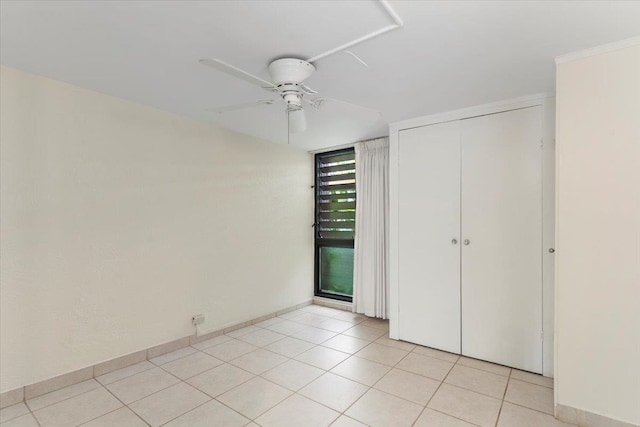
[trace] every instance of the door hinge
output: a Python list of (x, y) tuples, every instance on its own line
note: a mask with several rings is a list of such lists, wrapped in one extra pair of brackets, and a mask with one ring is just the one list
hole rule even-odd
[(540, 337), (541, 335), (541, 340), (544, 341), (544, 331), (541, 331)]
[(540, 142), (540, 149), (543, 150), (544, 148), (544, 141), (541, 137)]

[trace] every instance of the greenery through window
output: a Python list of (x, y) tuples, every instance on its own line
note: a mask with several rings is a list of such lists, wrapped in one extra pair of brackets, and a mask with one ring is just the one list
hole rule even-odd
[(356, 194), (355, 183), (355, 156), (354, 149), (350, 149), (318, 154), (316, 156), (316, 181), (315, 239), (316, 253), (315, 257), (316, 273), (316, 295), (350, 301), (353, 293), (353, 264), (354, 250)]

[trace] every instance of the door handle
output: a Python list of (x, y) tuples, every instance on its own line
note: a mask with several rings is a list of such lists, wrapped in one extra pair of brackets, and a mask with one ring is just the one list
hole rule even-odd
[(463, 241), (463, 243), (466, 247), (467, 246), (470, 244), (470, 240), (466, 239)]
[(456, 240), (455, 238), (451, 240), (451, 244), (454, 245), (456, 245), (458, 243), (457, 238)]
[(548, 252), (553, 254), (555, 251), (555, 249), (554, 248), (550, 248), (549, 247)]

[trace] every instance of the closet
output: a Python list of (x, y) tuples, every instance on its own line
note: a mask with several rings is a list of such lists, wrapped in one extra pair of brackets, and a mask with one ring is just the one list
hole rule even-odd
[(396, 312), (392, 306), (392, 337), (398, 339), (538, 373), (543, 373), (543, 255), (544, 247), (543, 207), (544, 109), (541, 104), (419, 126), (399, 127), (392, 141), (394, 166), (390, 175), (393, 190), (392, 205), (392, 293)]

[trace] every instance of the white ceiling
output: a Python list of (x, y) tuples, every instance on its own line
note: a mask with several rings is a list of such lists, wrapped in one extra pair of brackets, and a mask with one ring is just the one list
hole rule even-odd
[[(0, 1), (0, 60), (2, 64), (238, 131), (286, 145), (286, 118), (282, 104), (220, 114), (206, 112), (205, 108), (269, 98), (270, 93), (198, 64), (200, 58), (219, 58), (268, 80), (267, 64), (273, 59), (285, 56), (308, 58), (392, 23), (377, 1), (100, 1)], [(368, 69), (344, 52), (316, 61), (317, 72), (305, 82), (324, 95), (379, 110), (380, 117), (329, 102), (320, 113), (308, 109), (309, 131), (292, 135), (291, 145), (310, 150), (344, 144), (387, 134), (389, 122), (535, 93), (554, 91), (554, 56), (640, 35), (640, 2), (604, 2), (542, 1), (487, 2), (393, 1), (389, 2), (404, 21), (404, 27), (350, 49), (369, 64)]]

